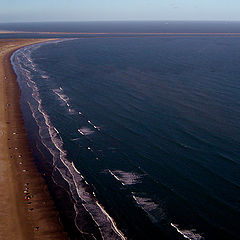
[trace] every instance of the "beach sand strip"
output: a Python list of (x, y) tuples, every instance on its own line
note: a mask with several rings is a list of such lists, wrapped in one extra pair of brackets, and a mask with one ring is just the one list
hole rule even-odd
[(60, 222), (59, 217), (45, 182), (41, 175), (38, 171), (34, 163), (27, 138), (22, 115), (20, 108), (20, 90), (10, 61), (10, 57), (13, 52), (19, 48), (28, 45), (45, 41), (49, 41), (51, 39), (21, 39), (7, 40), (0, 40), (0, 239), (9, 240), (29, 240), (33, 239), (50, 240), (55, 240), (68, 239), (67, 235), (64, 231), (63, 227)]

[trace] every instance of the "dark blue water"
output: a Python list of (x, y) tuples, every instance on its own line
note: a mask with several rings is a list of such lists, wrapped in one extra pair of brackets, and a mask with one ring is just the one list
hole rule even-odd
[[(0, 30), (15, 31), (22, 31), (25, 33), (10, 33), (0, 34), (0, 39), (13, 38), (70, 38), (79, 37), (84, 38), (88, 37), (117, 36), (136, 36), (143, 33), (151, 34), (152, 33), (165, 33), (163, 34), (172, 33), (194, 33), (192, 34), (201, 33), (223, 33), (227, 34), (232, 33), (240, 34), (240, 21), (164, 21), (96, 21), (92, 21), (88, 22), (39, 22), (31, 23), (26, 22), (24, 23), (0, 23)], [(47, 34), (47, 32), (54, 32), (54, 34)], [(66, 34), (56, 34), (61, 32)], [(80, 35), (76, 33), (84, 33)], [(91, 34), (95, 32), (95, 36)]]
[(74, 33), (78, 32), (91, 33), (127, 33), (131, 32), (136, 33), (157, 33), (161, 32), (168, 33), (182, 33), (191, 32), (195, 33), (198, 32), (211, 33), (228, 32), (226, 33), (240, 32), (239, 25), (240, 27), (240, 21), (233, 22), (229, 21), (91, 21), (87, 22), (54, 22), (16, 23), (0, 23), (0, 30), (21, 31), (46, 32), (69, 32)]
[(67, 193), (74, 211), (71, 216), (81, 236), (72, 235), (72, 239), (224, 239), (239, 239), (240, 207), (240, 163), (239, 158), (240, 148), (240, 109), (240, 46), (238, 37), (203, 37), (199, 37), (132, 38), (100, 38), (67, 40), (27, 47), (16, 52), (12, 59), (22, 92), (22, 107), (29, 136), (38, 163), (51, 166), (49, 171), (45, 170), (60, 188)]

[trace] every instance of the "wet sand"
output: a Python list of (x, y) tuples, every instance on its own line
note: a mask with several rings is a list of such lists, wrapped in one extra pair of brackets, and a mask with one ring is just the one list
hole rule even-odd
[(46, 41), (46, 39), (36, 40), (38, 39), (29, 39), (9, 40), (5, 39), (0, 41), (0, 239), (9, 240), (29, 240), (34, 239), (55, 240), (68, 239), (59, 220), (59, 217), (44, 180), (38, 171), (34, 163), (27, 139), (20, 107), (20, 91), (17, 83), (15, 74), (10, 63), (10, 57), (13, 51), (21, 47), (34, 43)]

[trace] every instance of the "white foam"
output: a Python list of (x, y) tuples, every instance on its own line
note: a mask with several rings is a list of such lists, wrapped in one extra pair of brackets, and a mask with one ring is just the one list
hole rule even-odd
[(100, 130), (100, 127), (99, 127), (95, 125), (89, 120), (88, 119), (88, 123), (95, 128), (95, 129)]
[(64, 94), (62, 87), (58, 88), (60, 89), (52, 89), (52, 91), (56, 94), (58, 98), (63, 104), (67, 106), (68, 110), (68, 112), (72, 115), (76, 113), (74, 109), (70, 108), (69, 98), (68, 96)]
[(69, 107), (68, 112), (72, 115), (76, 113), (74, 109), (70, 108)]
[(124, 186), (125, 184), (121, 181), (119, 177), (118, 177), (110, 170), (107, 171), (117, 180)]
[(116, 224), (111, 216), (107, 213), (103, 207), (104, 206), (102, 206), (97, 202), (96, 202), (98, 206), (99, 206), (101, 210), (108, 218), (108, 219), (111, 223), (115, 232), (120, 236), (122, 240), (125, 240), (126, 239), (121, 231), (117, 228)]
[(200, 234), (196, 233), (196, 230), (195, 229), (187, 230), (180, 229), (178, 225), (176, 224), (171, 223), (171, 226), (175, 228), (177, 231), (178, 232), (185, 238), (191, 240), (204, 240), (204, 236), (203, 238)]
[(90, 129), (86, 127), (81, 127), (83, 128), (78, 129), (79, 133), (83, 135), (87, 135), (85, 136), (93, 134), (95, 132)]
[(134, 172), (128, 172), (120, 170), (116, 170), (112, 171), (109, 170), (110, 174), (116, 178), (118, 180), (124, 185), (133, 185), (138, 183), (142, 183), (141, 182), (142, 175), (140, 174), (138, 174)]
[(51, 90), (59, 97), (59, 99), (63, 102), (68, 106), (70, 106), (69, 101), (69, 97), (63, 93), (62, 87), (61, 89), (59, 88), (60, 89), (55, 89)]
[[(42, 101), (40, 97), (39, 90), (35, 82), (31, 79), (31, 75), (30, 73), (25, 79), (27, 85), (31, 87), (32, 91), (32, 95), (37, 104), (32, 104), (28, 102), (32, 115), (36, 122), (39, 128), (39, 135), (43, 144), (49, 151), (52, 156), (52, 163), (54, 168), (53, 175), (53, 181), (60, 186), (59, 177), (55, 178), (55, 174), (58, 172), (69, 186), (69, 192), (74, 200), (73, 202), (76, 213), (75, 219), (75, 223), (80, 232), (88, 234), (82, 228), (84, 227), (78, 225), (77, 219), (79, 212), (76, 204), (81, 204), (90, 215), (99, 228), (103, 239), (108, 240), (115, 240), (125, 239), (120, 230), (118, 230), (115, 222), (97, 201), (94, 193), (89, 192), (86, 187), (88, 183), (77, 169), (73, 163), (68, 161), (66, 152), (63, 147), (63, 141), (58, 130), (56, 128), (52, 123), (49, 116), (42, 106)], [(69, 100), (66, 95), (62, 94), (63, 89), (59, 89), (59, 91), (54, 91), (65, 103)], [(93, 134), (91, 133), (95, 132), (88, 128), (84, 127), (78, 130), (85, 135)]]
[(73, 138), (75, 139), (71, 139), (71, 141), (77, 141), (81, 138)]
[(49, 76), (43, 74), (40, 76), (44, 79), (49, 79)]
[(82, 174), (79, 172), (75, 166), (75, 165), (72, 161), (71, 165), (72, 163), (72, 166), (76, 172), (80, 175)]
[(133, 195), (134, 200), (136, 201), (139, 206), (143, 208), (146, 212), (150, 212), (158, 208), (158, 204), (157, 204), (150, 199), (151, 198), (146, 198), (140, 197)]

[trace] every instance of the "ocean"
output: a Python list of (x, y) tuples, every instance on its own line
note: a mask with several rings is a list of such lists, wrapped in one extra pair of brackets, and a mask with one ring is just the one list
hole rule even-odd
[[(11, 59), (21, 90), (21, 106), (26, 128), (36, 164), (48, 183), (49, 188), (65, 228), (72, 239), (131, 239), (135, 240), (184, 239), (200, 240), (205, 239), (240, 239), (240, 173), (240, 129), (239, 125), (240, 113), (240, 81), (240, 49), (238, 36), (183, 36), (172, 35), (159, 37), (155, 36), (66, 38), (46, 43), (37, 44), (23, 48), (15, 52)], [(193, 24), (179, 26), (175, 23), (170, 23), (170, 28), (165, 31), (186, 32), (192, 31), (207, 32), (206, 28)], [(215, 28), (215, 32), (227, 32), (226, 29), (235, 29), (240, 24), (234, 23), (228, 28), (223, 24), (212, 23), (211, 30)], [(152, 29), (148, 27), (148, 32), (155, 32), (167, 23), (157, 27), (152, 23)], [(137, 32), (141, 29), (137, 27), (135, 31), (131, 24), (131, 32)]]

